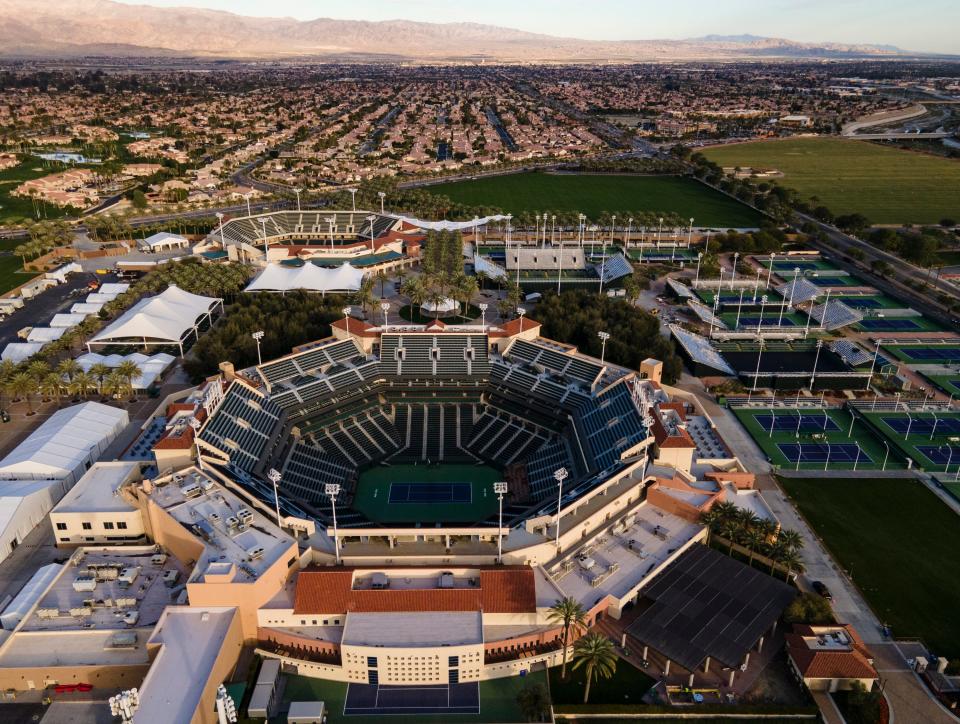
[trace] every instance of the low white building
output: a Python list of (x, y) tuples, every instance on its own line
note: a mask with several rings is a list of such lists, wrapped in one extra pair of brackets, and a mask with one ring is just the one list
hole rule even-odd
[(94, 543), (112, 544), (138, 542), (147, 534), (140, 509), (122, 496), (119, 490), (129, 482), (141, 479), (141, 463), (134, 461), (97, 462), (66, 494), (50, 513), (50, 521), (58, 546), (83, 545)]
[(189, 240), (182, 236), (166, 232), (160, 232), (147, 237), (140, 242), (141, 247), (152, 252), (156, 252), (178, 248), (184, 248), (190, 245)]

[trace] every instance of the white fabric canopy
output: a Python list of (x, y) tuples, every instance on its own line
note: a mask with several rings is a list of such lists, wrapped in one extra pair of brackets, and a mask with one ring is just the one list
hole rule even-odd
[(323, 268), (311, 263), (307, 263), (300, 267), (291, 267), (278, 264), (269, 264), (244, 290), (248, 292), (265, 291), (281, 292), (301, 289), (311, 291), (327, 292), (344, 291), (357, 291), (361, 286), (364, 273), (347, 262), (335, 269)]
[(85, 303), (100, 304), (104, 304), (114, 300), (119, 294), (117, 293), (95, 292), (87, 295), (85, 299)]
[(152, 249), (163, 248), (184, 247), (190, 244), (185, 237), (167, 232), (159, 232), (148, 237), (142, 241), (143, 245)]
[(158, 340), (179, 343), (186, 332), (192, 329), (201, 317), (209, 313), (221, 300), (193, 294), (171, 285), (159, 295), (142, 299), (90, 341), (94, 343), (120, 342), (139, 339)]
[(80, 313), (62, 313), (54, 315), (49, 324), (50, 327), (60, 327), (71, 328), (78, 325), (86, 319), (87, 315)]
[(67, 327), (33, 327), (27, 338), (27, 342), (39, 342), (43, 343), (57, 340), (67, 331)]
[(459, 306), (457, 302), (450, 298), (446, 298), (437, 303), (425, 302), (420, 308), (425, 312), (430, 312), (447, 313), (457, 310)]
[(16, 343), (8, 343), (0, 356), (3, 361), (9, 360), (18, 363), (32, 356), (41, 350), (46, 344), (42, 342), (20, 342)]
[(84, 302), (80, 303), (76, 303), (71, 306), (70, 313), (73, 314), (84, 314), (82, 315), (96, 314), (103, 308), (104, 304), (102, 303), (91, 303)]
[(98, 292), (104, 294), (110, 294), (119, 295), (129, 290), (131, 284), (125, 283), (104, 283), (99, 287)]
[(494, 215), (461, 222), (443, 220), (439, 221), (426, 221), (404, 216), (397, 216), (393, 217), (406, 223), (423, 229), (434, 230), (446, 230), (453, 231), (473, 228), (485, 225), (493, 221), (500, 221), (508, 219), (506, 215)]

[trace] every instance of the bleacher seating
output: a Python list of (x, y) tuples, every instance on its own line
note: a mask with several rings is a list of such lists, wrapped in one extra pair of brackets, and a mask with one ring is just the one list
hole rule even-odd
[(711, 367), (720, 373), (735, 376), (736, 372), (706, 338), (685, 330), (677, 324), (670, 324), (669, 328), (673, 337), (681, 346), (690, 359), (695, 363)]
[(352, 481), (355, 475), (355, 469), (341, 460), (315, 447), (303, 442), (299, 442), (294, 445), (283, 469), (280, 486), (281, 490), (290, 492), (295, 497), (301, 497), (312, 502), (323, 502), (327, 497), (324, 493), (324, 483), (338, 483), (342, 486), (336, 502), (345, 503), (352, 490)]
[(555, 494), (557, 484), (553, 473), (562, 467), (567, 469), (569, 473), (574, 474), (576, 469), (565, 438), (561, 436), (557, 436), (542, 444), (527, 461), (527, 477), (531, 492), (535, 499), (540, 500)]
[(237, 380), (230, 385), (223, 399), (201, 430), (200, 439), (225, 453), (233, 464), (244, 471), (250, 471), (256, 466), (279, 427), (283, 414), (281, 408), (262, 394)]
[(488, 343), (485, 336), (470, 334), (421, 334), (384, 334), (381, 339), (381, 358), (380, 367), (382, 374), (402, 378), (462, 378), (474, 376), (485, 377), (489, 374)]
[(587, 442), (592, 452), (597, 469), (603, 470), (613, 465), (625, 451), (647, 437), (647, 430), (640, 412), (627, 386), (619, 383), (591, 402), (593, 407), (580, 417), (585, 433)]
[(600, 364), (538, 344), (524, 340), (517, 340), (505, 351), (505, 357), (518, 362), (525, 362), (537, 369), (549, 370), (555, 377), (581, 382), (590, 388), (598, 378), (604, 369)]
[(605, 284), (633, 273), (633, 269), (630, 263), (621, 252), (607, 257), (600, 263), (594, 263), (594, 269), (601, 281)]
[(862, 321), (864, 317), (863, 313), (850, 307), (838, 300), (832, 300), (826, 303), (814, 306), (811, 311), (812, 319), (828, 331), (832, 331)]
[(868, 352), (850, 340), (844, 339), (833, 341), (829, 346), (829, 349), (840, 356), (850, 365), (855, 367), (873, 361), (873, 353)]

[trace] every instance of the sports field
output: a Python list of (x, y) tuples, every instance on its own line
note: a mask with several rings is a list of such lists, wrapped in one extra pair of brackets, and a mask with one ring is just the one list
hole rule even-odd
[(952, 394), (956, 397), (960, 398), (960, 372), (950, 375), (924, 375), (940, 389), (948, 394)]
[(954, 344), (915, 344), (911, 345), (883, 345), (884, 349), (900, 360), (915, 364), (940, 365), (948, 365), (960, 363), (960, 345)]
[(869, 425), (858, 419), (851, 428), (851, 415), (843, 409), (812, 410), (745, 408), (739, 407), (732, 410), (773, 465), (793, 469), (853, 469), (862, 470), (881, 469), (886, 461), (886, 469), (891, 470), (905, 467), (900, 456), (895, 453), (887, 456), (883, 443), (872, 431)]
[(696, 225), (723, 228), (757, 227), (762, 218), (759, 213), (691, 179), (671, 176), (593, 175), (529, 173), (521, 173), (434, 185), (424, 189), (464, 204), (493, 207), (515, 215), (523, 212), (534, 213), (540, 211), (585, 213), (590, 219), (598, 219), (605, 211), (624, 219), (631, 213), (653, 212), (676, 213), (685, 219), (693, 216)]
[(940, 411), (915, 412), (863, 411), (863, 418), (894, 445), (914, 461), (915, 465), (926, 471), (948, 472), (960, 469), (960, 413)]
[(960, 570), (960, 518), (918, 480), (901, 478), (885, 479), (790, 478), (782, 477), (780, 483), (841, 565), (848, 571), (878, 617), (889, 625), (897, 638), (921, 637), (933, 650), (949, 659), (960, 656), (960, 628), (957, 624), (956, 612), (960, 607), (960, 579), (948, 572)]
[(888, 296), (879, 294), (859, 295), (833, 295), (832, 298), (842, 302), (848, 306), (854, 308), (868, 311), (888, 309), (901, 309), (905, 307), (905, 303)]
[(920, 315), (912, 317), (869, 317), (859, 322), (856, 326), (859, 330), (873, 333), (886, 332), (920, 332), (943, 331), (944, 327), (936, 322)]
[(447, 464), (431, 465), (406, 465), (378, 466), (361, 473), (352, 507), (363, 513), (372, 521), (383, 523), (422, 523), (455, 522), (468, 523), (477, 522), (496, 512), (498, 506), (497, 499), (493, 492), (493, 482), (501, 480), (503, 476), (492, 467), (460, 464)]
[(836, 138), (796, 138), (792, 139), (735, 144), (702, 150), (705, 156), (723, 167), (775, 168), (785, 175), (776, 182), (796, 190), (805, 197), (815, 196), (835, 214), (861, 213), (874, 223), (890, 224), (895, 223), (935, 224), (945, 217), (956, 217), (960, 211), (960, 161), (891, 148), (866, 142)]

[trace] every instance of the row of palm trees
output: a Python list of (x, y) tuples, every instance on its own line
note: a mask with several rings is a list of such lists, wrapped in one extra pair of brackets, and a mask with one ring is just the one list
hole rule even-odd
[(770, 572), (773, 576), (776, 563), (786, 571), (785, 578), (789, 579), (791, 574), (803, 572), (804, 566), (799, 553), (804, 543), (802, 536), (796, 531), (780, 528), (771, 520), (761, 518), (751, 511), (727, 502), (721, 502), (702, 514), (701, 521), (709, 527), (710, 531), (728, 540), (728, 552), (732, 553), (733, 545), (738, 544), (748, 549), (749, 564), (751, 568), (755, 557), (759, 554), (771, 560)]
[[(458, 272), (452, 276), (445, 273), (423, 274), (406, 278), (401, 285), (401, 293), (410, 299), (411, 305), (420, 308), (422, 314), (422, 306), (428, 303), (436, 307), (449, 297), (460, 304), (460, 312), (462, 316), (467, 316), (470, 302), (479, 290), (477, 279), (462, 272)], [(439, 312), (435, 312), (435, 316), (439, 316)]]
[(94, 393), (104, 396), (134, 396), (133, 380), (140, 376), (141, 370), (135, 362), (128, 360), (113, 368), (101, 363), (94, 364), (85, 373), (75, 359), (64, 359), (54, 369), (44, 360), (35, 359), (25, 364), (17, 364), (9, 360), (0, 362), (0, 401), (4, 395), (9, 395), (13, 401), (26, 400), (29, 415), (34, 414), (33, 397), (39, 393), (45, 401), (54, 400), (59, 403), (64, 394), (78, 400)]
[(565, 681), (567, 677), (568, 649), (571, 636), (579, 636), (573, 646), (573, 669), (584, 669), (586, 682), (583, 701), (587, 704), (592, 682), (600, 678), (610, 678), (615, 672), (619, 657), (613, 644), (608, 638), (598, 633), (592, 633), (581, 636), (587, 629), (587, 613), (580, 602), (570, 597), (557, 600), (549, 610), (548, 620), (562, 629), (562, 657), (561, 679)]

